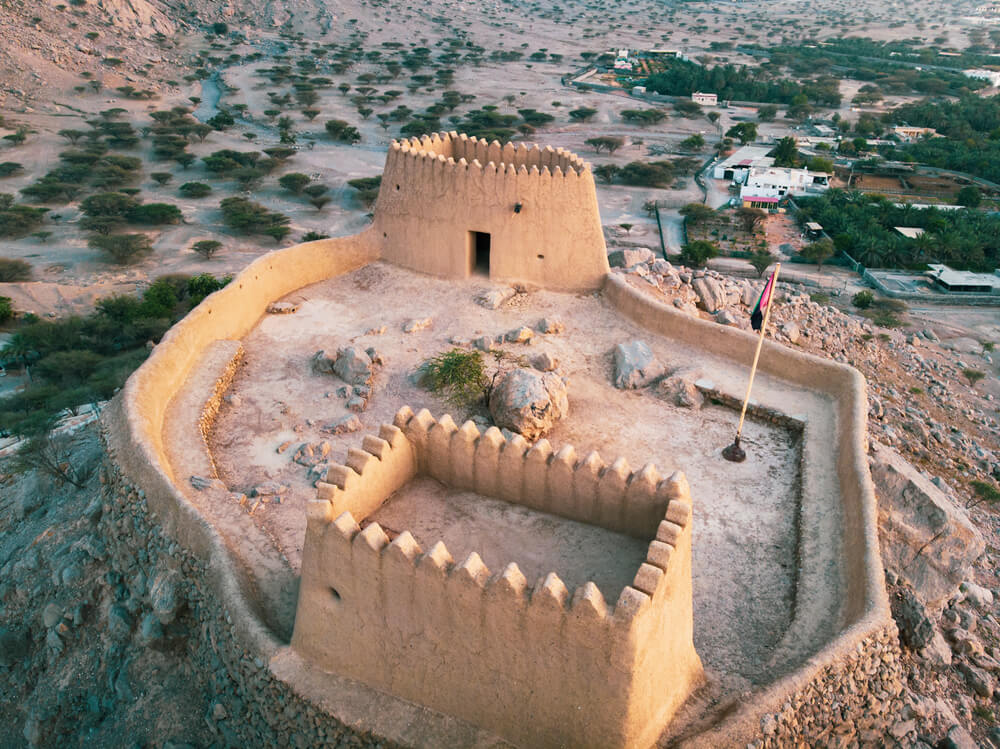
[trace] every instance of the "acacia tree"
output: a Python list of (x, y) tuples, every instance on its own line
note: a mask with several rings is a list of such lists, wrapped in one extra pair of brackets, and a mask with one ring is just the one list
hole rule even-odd
[(767, 268), (779, 258), (765, 248), (759, 248), (750, 255), (749, 262), (757, 273), (758, 277), (762, 277)]
[(611, 155), (617, 150), (624, 145), (624, 138), (611, 136), (601, 136), (585, 140), (585, 144), (593, 148), (598, 153), (606, 149)]
[(762, 209), (743, 206), (736, 210), (736, 216), (747, 233), (753, 234), (763, 223), (767, 215)]

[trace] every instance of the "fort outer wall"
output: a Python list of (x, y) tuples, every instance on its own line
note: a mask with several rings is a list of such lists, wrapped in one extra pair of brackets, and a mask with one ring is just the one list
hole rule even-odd
[[(687, 480), (678, 472), (663, 480), (650, 464), (632, 474), (622, 460), (607, 468), (594, 456), (579, 463), (568, 445), (554, 455), (545, 439), (530, 449), (522, 437), (505, 441), (495, 426), (482, 435), (471, 421), (458, 428), (447, 414), (437, 421), (425, 410), (416, 415), (406, 407), (397, 414), (395, 426), (383, 425), (379, 437), (366, 436), (363, 450), (349, 450), (348, 465), (331, 467), (329, 478), (339, 483), (318, 485), (318, 500), (310, 502), (302, 566), (302, 579), (292, 647), (312, 663), (486, 728), (520, 746), (649, 747), (702, 678), (702, 666), (694, 649), (691, 568), (691, 499)], [(491, 573), (475, 551), (459, 563), (440, 541), (424, 552), (407, 530), (391, 541), (375, 522), (361, 530), (357, 523), (418, 474), (432, 476), (452, 488), (484, 494), (503, 488), (508, 502), (545, 507), (545, 511), (586, 523), (607, 517), (610, 526), (649, 542), (646, 558), (612, 607), (591, 581), (571, 592), (554, 572), (531, 585), (514, 562)]]
[(600, 289), (609, 270), (593, 175), (588, 164), (566, 150), (490, 142), (453, 133), (393, 142), (389, 149), (375, 210), (374, 228), (385, 260), (414, 270), (446, 278), (466, 278), (473, 272), (476, 259), (474, 231), (490, 234), (489, 275), (492, 280), (528, 282), (548, 289), (572, 291)]
[[(373, 726), (355, 700), (334, 700), (327, 683), (288, 653), (288, 649), (264, 623), (248, 575), (239, 562), (238, 551), (187, 501), (162, 446), (163, 420), (169, 404), (201, 355), (216, 341), (238, 339), (259, 319), (268, 303), (306, 285), (349, 271), (378, 257), (378, 242), (368, 234), (322, 241), (277, 250), (256, 260), (225, 288), (212, 295), (168, 333), (105, 411), (101, 430), (108, 451), (103, 473), (105, 505), (103, 526), (114, 555), (146, 568), (157, 562), (184, 569), (184, 598), (212, 634), (212, 645), (198, 644), (206, 659), (219, 658), (224, 665), (215, 671), (218, 689), (232, 689), (244, 705), (243, 720), (233, 723), (248, 742), (275, 735), (286, 745), (293, 734), (320, 741), (329, 736), (370, 733)], [(869, 667), (875, 659), (891, 667), (898, 659), (898, 642), (885, 598), (874, 523), (874, 496), (864, 455), (866, 412), (863, 378), (853, 369), (768, 343), (763, 369), (822, 390), (838, 399), (841, 446), (837, 465), (848, 527), (848, 597), (843, 607), (841, 633), (801, 666), (739, 704), (719, 723), (679, 737), (698, 747), (753, 742), (755, 746), (782, 746), (795, 741), (814, 741), (835, 729), (838, 736), (857, 736), (856, 715), (866, 715), (879, 725), (880, 717), (895, 710), (896, 678), (880, 679)], [(605, 287), (606, 297), (623, 313), (655, 331), (744, 363), (751, 360), (755, 339), (742, 332), (682, 315), (622, 286), (625, 282), (611, 275)], [(414, 726), (435, 720), (427, 711), (413, 713), (398, 703), (386, 704), (378, 730), (383, 746), (406, 741)], [(352, 709), (358, 719), (349, 730), (339, 719)], [(492, 743), (452, 740), (450, 745), (492, 746)], [(366, 692), (367, 704), (381, 704), (378, 692)]]

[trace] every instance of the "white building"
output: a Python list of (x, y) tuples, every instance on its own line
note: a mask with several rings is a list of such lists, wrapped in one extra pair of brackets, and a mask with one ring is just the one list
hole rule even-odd
[(718, 103), (717, 94), (713, 93), (695, 92), (690, 96), (693, 102), (703, 106), (716, 106)]
[(984, 69), (969, 69), (961, 72), (969, 78), (986, 80), (994, 87), (1000, 86), (1000, 71), (996, 71)]
[(775, 207), (783, 197), (822, 192), (829, 189), (830, 174), (814, 172), (805, 169), (769, 167), (750, 167), (746, 180), (741, 186), (740, 198), (744, 206), (763, 208)]
[(925, 272), (925, 276), (932, 280), (939, 288), (949, 292), (995, 294), (1000, 294), (1000, 271), (996, 271), (992, 274), (955, 270), (943, 264), (928, 264), (929, 270)]
[(722, 179), (742, 184), (745, 180), (750, 168), (771, 166), (775, 162), (773, 158), (766, 155), (772, 150), (772, 146), (756, 146), (748, 145), (740, 148), (724, 160), (715, 165), (713, 172), (713, 179)]

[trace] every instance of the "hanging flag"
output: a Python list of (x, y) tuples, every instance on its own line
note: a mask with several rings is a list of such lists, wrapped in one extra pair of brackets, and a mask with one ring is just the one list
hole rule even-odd
[(772, 272), (751, 314), (751, 325), (754, 331), (760, 331), (763, 323), (763, 315), (770, 303), (772, 295), (772, 289), (775, 273)]

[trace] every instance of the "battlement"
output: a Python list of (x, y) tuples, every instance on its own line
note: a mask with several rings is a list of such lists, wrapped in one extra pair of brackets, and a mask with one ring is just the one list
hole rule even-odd
[[(585, 746), (642, 746), (652, 742), (703, 675), (694, 647), (691, 587), (691, 496), (685, 476), (678, 471), (664, 479), (651, 464), (633, 473), (622, 459), (606, 465), (595, 452), (578, 461), (571, 446), (554, 451), (545, 439), (530, 447), (519, 435), (507, 441), (495, 426), (482, 433), (471, 421), (459, 427), (447, 414), (436, 421), (426, 409), (416, 414), (404, 407), (396, 414), (395, 422), (364, 438), (361, 449), (352, 449), (345, 464), (331, 466), (308, 509), (300, 594), (292, 646), (317, 665), (496, 732), (515, 743)], [(571, 590), (554, 571), (530, 581), (514, 559), (491, 571), (476, 551), (457, 561), (440, 539), (424, 550), (407, 529), (392, 538), (378, 523), (364, 520), (416, 477), (431, 477), (453, 490), (467, 491), (649, 541), (645, 557), (612, 606), (592, 580)]]
[(435, 133), (417, 138), (394, 140), (389, 149), (387, 164), (402, 158), (414, 158), (434, 161), (454, 167), (473, 166), (478, 170), (484, 170), (490, 164), (496, 172), (518, 173), (539, 175), (547, 173), (557, 176), (569, 176), (570, 171), (578, 175), (590, 170), (590, 165), (578, 156), (563, 148), (541, 147), (537, 144), (511, 143), (502, 144), (495, 140), (491, 142), (452, 131), (448, 133)]
[(495, 280), (525, 281), (556, 289), (575, 290), (600, 288), (609, 269), (592, 173), (586, 161), (565, 149), (486, 141), (455, 132), (394, 141), (388, 152), (373, 220), (385, 259), (413, 269), (443, 277), (464, 278), (477, 273)]

